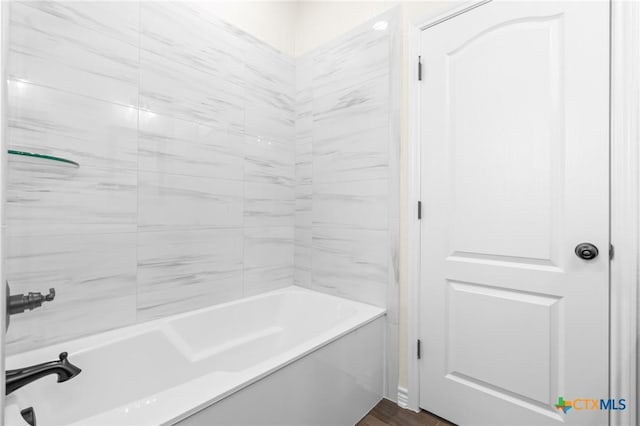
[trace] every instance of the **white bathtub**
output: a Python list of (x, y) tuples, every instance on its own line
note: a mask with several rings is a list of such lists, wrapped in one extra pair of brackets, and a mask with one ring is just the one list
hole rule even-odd
[(67, 382), (57, 383), (54, 374), (13, 392), (6, 400), (5, 425), (26, 425), (19, 411), (33, 405), (39, 426), (67, 424), (88, 425), (155, 425), (174, 424), (184, 420), (184, 424), (249, 425), (279, 424), (284, 425), (352, 425), (381, 398), (383, 382), (383, 309), (295, 287), (284, 289), (224, 304), (100, 334), (9, 357), (5, 368), (11, 369), (56, 359), (59, 352), (68, 351), (70, 361), (82, 369), (82, 374)]

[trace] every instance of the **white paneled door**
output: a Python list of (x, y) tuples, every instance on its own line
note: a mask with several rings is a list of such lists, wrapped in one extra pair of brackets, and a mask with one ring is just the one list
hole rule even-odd
[(582, 400), (608, 399), (609, 156), (609, 4), (605, 2), (508, 2), (492, 1), (423, 30), (420, 41), (423, 70), (420, 86), (421, 188), (423, 211), (421, 230), (420, 337), (422, 342), (420, 407), (461, 425), (607, 425), (609, 412)]

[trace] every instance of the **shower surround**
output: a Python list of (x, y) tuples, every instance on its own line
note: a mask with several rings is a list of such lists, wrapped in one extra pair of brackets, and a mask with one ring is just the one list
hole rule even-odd
[(160, 2), (122, 3), (63, 2), (59, 3), (13, 2), (11, 8), (9, 75), (9, 148), (66, 156), (80, 163), (77, 169), (45, 163), (32, 164), (12, 159), (9, 166), (7, 275), (14, 293), (56, 287), (58, 298), (46, 308), (15, 317), (8, 335), (10, 353), (288, 286), (293, 283), (294, 233), (294, 60), (199, 9), (203, 6)]
[(393, 399), (397, 396), (399, 279), (399, 186), (401, 71), (401, 49), (399, 12), (396, 8), (369, 21), (324, 46), (296, 59), (296, 179), (295, 250), (295, 284), (315, 290), (386, 308), (386, 372), (385, 395)]
[[(9, 148), (67, 157), (80, 163), (80, 168), (10, 158), (7, 215), (7, 277), (14, 293), (57, 289), (57, 300), (41, 309), (14, 317), (8, 335), (8, 353), (15, 353), (95, 333), (253, 295), (294, 284), (387, 308), (387, 361), (394, 370), (397, 332), (398, 253), (399, 61), (399, 39), (396, 12), (390, 12), (295, 60), (215, 17), (204, 3), (138, 2), (12, 2), (10, 11), (9, 102)], [(376, 20), (388, 23), (381, 31), (371, 29)]]

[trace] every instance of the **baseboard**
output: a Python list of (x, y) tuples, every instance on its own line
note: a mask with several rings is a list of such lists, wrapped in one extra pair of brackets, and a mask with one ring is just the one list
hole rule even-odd
[(405, 387), (398, 386), (397, 393), (397, 405), (402, 408), (407, 409), (409, 408), (408, 403), (408, 391)]

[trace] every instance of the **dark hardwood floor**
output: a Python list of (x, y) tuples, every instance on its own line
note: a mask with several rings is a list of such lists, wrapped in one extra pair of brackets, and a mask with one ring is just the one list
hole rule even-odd
[(455, 426), (447, 421), (425, 411), (422, 411), (418, 413), (398, 407), (395, 403), (383, 398), (356, 426)]

